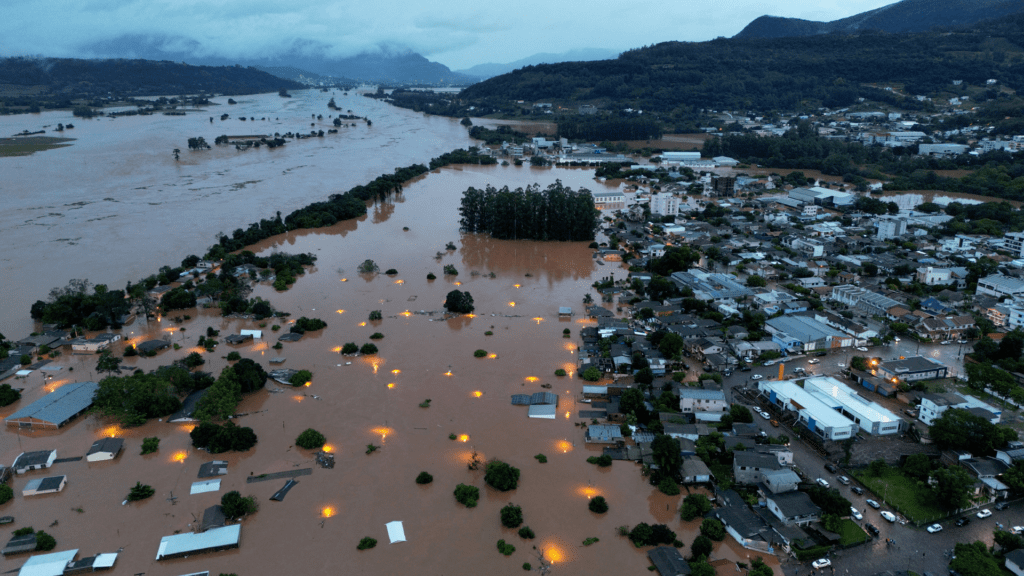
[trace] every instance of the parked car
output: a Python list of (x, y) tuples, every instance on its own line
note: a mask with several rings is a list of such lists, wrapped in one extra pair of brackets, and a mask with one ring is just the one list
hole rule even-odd
[(871, 507), (875, 509), (879, 509), (880, 508), (880, 504), (876, 501), (871, 499), (867, 499), (865, 502)]
[(772, 419), (771, 418), (770, 423), (773, 427), (779, 427), (779, 423), (778, 420), (774, 419)]
[(866, 347), (865, 347), (862, 346), (854, 348), (858, 351), (863, 352), (867, 352), (870, 350)]
[(982, 519), (990, 517), (993, 513), (988, 509), (983, 509), (977, 513), (977, 517)]
[(835, 464), (830, 463), (826, 463), (824, 467), (827, 471), (831, 473), (835, 473), (839, 471)]
[(762, 411), (764, 410), (760, 411), (760, 414), (763, 419), (768, 420), (772, 417), (771, 416), (767, 411)]
[(869, 523), (868, 522), (865, 526), (865, 527), (872, 535), (877, 536), (880, 534), (878, 528), (873, 525)]
[(968, 525), (970, 523), (970, 519), (966, 517), (960, 517), (962, 518), (958, 518), (955, 522), (955, 526), (960, 527)]
[(940, 342), (941, 345), (948, 345), (952, 343), (952, 341), (950, 340), (945, 340)]
[(820, 360), (819, 360), (815, 358), (808, 361), (809, 364), (816, 364), (820, 363)]
[(860, 511), (855, 508), (856, 507), (851, 507), (851, 515), (857, 520), (862, 520), (863, 516)]
[(841, 484), (845, 485), (849, 485), (850, 481), (848, 477), (844, 476), (840, 476), (837, 479)]
[(1010, 529), (1011, 534), (1020, 535), (1018, 534), (1024, 533), (1024, 526), (1014, 526)]
[(753, 369), (749, 366), (744, 366), (739, 370), (746, 372), (748, 372), (752, 370)]
[(892, 523), (896, 522), (896, 518), (894, 514), (888, 511), (881, 511), (880, 514), (883, 518)]
[(995, 505), (995, 509), (998, 511), (1001, 511), (1006, 509), (1010, 506), (1008, 502), (1000, 502)]
[(763, 378), (763, 376), (759, 374), (755, 374), (751, 376), (751, 380), (759, 380)]
[(825, 488), (829, 488), (831, 486), (830, 485), (825, 479), (821, 478), (817, 478), (816, 481), (819, 485)]
[(854, 486), (850, 488), (855, 494), (862, 495), (864, 494), (864, 489), (857, 486)]
[(826, 558), (822, 558), (812, 562), (812, 567), (815, 569), (820, 569), (831, 566), (830, 560)]
[(818, 352), (814, 355), (817, 357), (823, 357), (827, 356), (827, 352), (821, 351), (822, 352)]
[(940, 524), (936, 523), (927, 527), (926, 530), (930, 533), (936, 533), (941, 531), (942, 530), (942, 526)]

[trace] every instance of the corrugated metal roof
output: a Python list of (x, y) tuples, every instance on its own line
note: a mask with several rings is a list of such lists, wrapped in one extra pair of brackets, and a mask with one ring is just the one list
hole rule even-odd
[(535, 418), (554, 419), (556, 416), (556, 406), (549, 404), (537, 404), (529, 406), (528, 416), (531, 418)]
[(525, 394), (513, 394), (511, 401), (512, 405), (521, 406), (526, 406), (530, 405), (530, 396)]
[(72, 561), (77, 554), (78, 549), (34, 556), (27, 561), (18, 572), (18, 576), (61, 576), (68, 563)]
[(217, 479), (213, 480), (210, 480), (195, 482), (191, 484), (190, 494), (200, 494), (202, 493), (219, 491), (221, 483), (221, 479)]
[(189, 533), (166, 536), (161, 539), (156, 560), (160, 560), (164, 557), (187, 553), (192, 553), (219, 547), (238, 545), (240, 538), (240, 524), (213, 529), (199, 534)]
[(557, 406), (558, 402), (558, 397), (556, 394), (549, 392), (538, 392), (531, 395), (530, 400), (531, 405), (545, 404), (549, 404)]
[(99, 385), (95, 382), (80, 382), (62, 386), (53, 392), (25, 407), (6, 418), (7, 421), (32, 418), (59, 425), (66, 421), (76, 414), (92, 405), (94, 397)]

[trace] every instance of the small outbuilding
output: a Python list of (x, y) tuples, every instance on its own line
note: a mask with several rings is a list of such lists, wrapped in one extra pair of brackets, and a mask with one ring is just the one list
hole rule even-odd
[(222, 506), (218, 505), (214, 505), (205, 509), (202, 517), (201, 532), (206, 532), (212, 529), (224, 527), (227, 520)]
[(86, 461), (93, 462), (111, 460), (117, 457), (123, 448), (124, 441), (120, 438), (104, 438), (93, 443), (86, 456)]
[(71, 576), (75, 574), (79, 574), (88, 573), (100, 570), (107, 570), (112, 569), (117, 559), (118, 553), (103, 553), (95, 556), (89, 557), (74, 561), (68, 564), (63, 574), (65, 576)]
[(12, 537), (3, 549), (1, 553), (5, 556), (31, 552), (35, 550), (37, 543), (35, 532)]
[(38, 478), (28, 481), (22, 491), (23, 496), (30, 496), (61, 492), (67, 483), (66, 475), (52, 477)]
[(228, 461), (217, 460), (204, 463), (199, 467), (198, 478), (213, 478), (222, 475), (226, 475), (228, 472)]
[(57, 455), (56, 450), (41, 450), (43, 451), (24, 452), (19, 455), (15, 460), (12, 466), (16, 473), (23, 474), (32, 470), (39, 470), (49, 468), (56, 459)]
[(141, 355), (147, 355), (154, 354), (159, 351), (170, 347), (171, 346), (170, 342), (163, 340), (148, 340), (137, 345), (136, 348), (137, 352)]
[(403, 524), (401, 521), (394, 521), (386, 524), (386, 528), (390, 539), (390, 543), (402, 542), (406, 541)]

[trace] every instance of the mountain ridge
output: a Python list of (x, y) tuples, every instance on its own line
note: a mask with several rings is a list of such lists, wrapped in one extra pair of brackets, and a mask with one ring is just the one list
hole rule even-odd
[(736, 34), (733, 38), (776, 38), (833, 34), (850, 34), (869, 30), (893, 33), (906, 33), (923, 32), (937, 28), (963, 26), (1024, 11), (1024, 4), (1018, 0), (901, 0), (901, 1), (835, 21), (823, 22), (766, 15), (758, 17)]
[(587, 61), (602, 60), (617, 57), (618, 51), (599, 48), (582, 48), (560, 53), (539, 53), (508, 63), (485, 63), (476, 65), (469, 68), (457, 70), (455, 72), (484, 79), (507, 73), (526, 66), (542, 64), (552, 64), (573, 61)]

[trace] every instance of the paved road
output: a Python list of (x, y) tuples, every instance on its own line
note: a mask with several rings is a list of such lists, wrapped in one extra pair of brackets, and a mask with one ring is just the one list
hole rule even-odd
[[(836, 576), (867, 576), (888, 570), (912, 570), (920, 574), (926, 570), (938, 576), (946, 574), (949, 560), (944, 553), (953, 549), (955, 543), (981, 540), (991, 547), (997, 522), (1001, 522), (1006, 530), (1015, 525), (1024, 525), (1024, 504), (1018, 502), (1003, 512), (992, 509), (993, 515), (986, 519), (977, 519), (973, 513), (966, 514), (972, 521), (965, 527), (955, 527), (952, 519), (942, 522), (943, 530), (935, 534), (928, 533), (925, 529), (886, 521), (880, 515), (880, 511), (889, 509), (885, 505), (879, 510), (872, 509), (864, 501), (869, 498), (882, 502), (881, 498), (865, 488), (865, 495), (854, 494), (849, 486), (842, 485), (837, 478), (845, 473), (841, 469), (837, 475), (826, 471), (824, 458), (788, 430), (771, 426), (768, 421), (755, 414), (754, 420), (760, 429), (771, 435), (785, 433), (793, 439), (790, 447), (794, 453), (794, 464), (810, 478), (823, 478), (840, 491), (864, 516), (859, 525), (872, 524), (879, 529), (880, 535), (867, 544), (834, 553), (831, 557)], [(749, 378), (753, 373), (775, 378), (778, 366), (755, 368), (750, 372), (736, 372), (724, 382), (728, 397), (732, 400), (734, 387), (751, 383)], [(800, 563), (790, 560), (784, 564), (785, 576), (808, 575), (814, 572), (808, 563)], [(808, 357), (793, 365), (815, 366), (834, 365), (842, 361), (841, 357), (829, 357), (816, 365), (807, 365)], [(886, 545), (886, 539), (894, 539), (895, 545)], [(822, 576), (831, 576), (831, 570), (826, 570)], [(790, 363), (785, 370), (790, 372)]]

